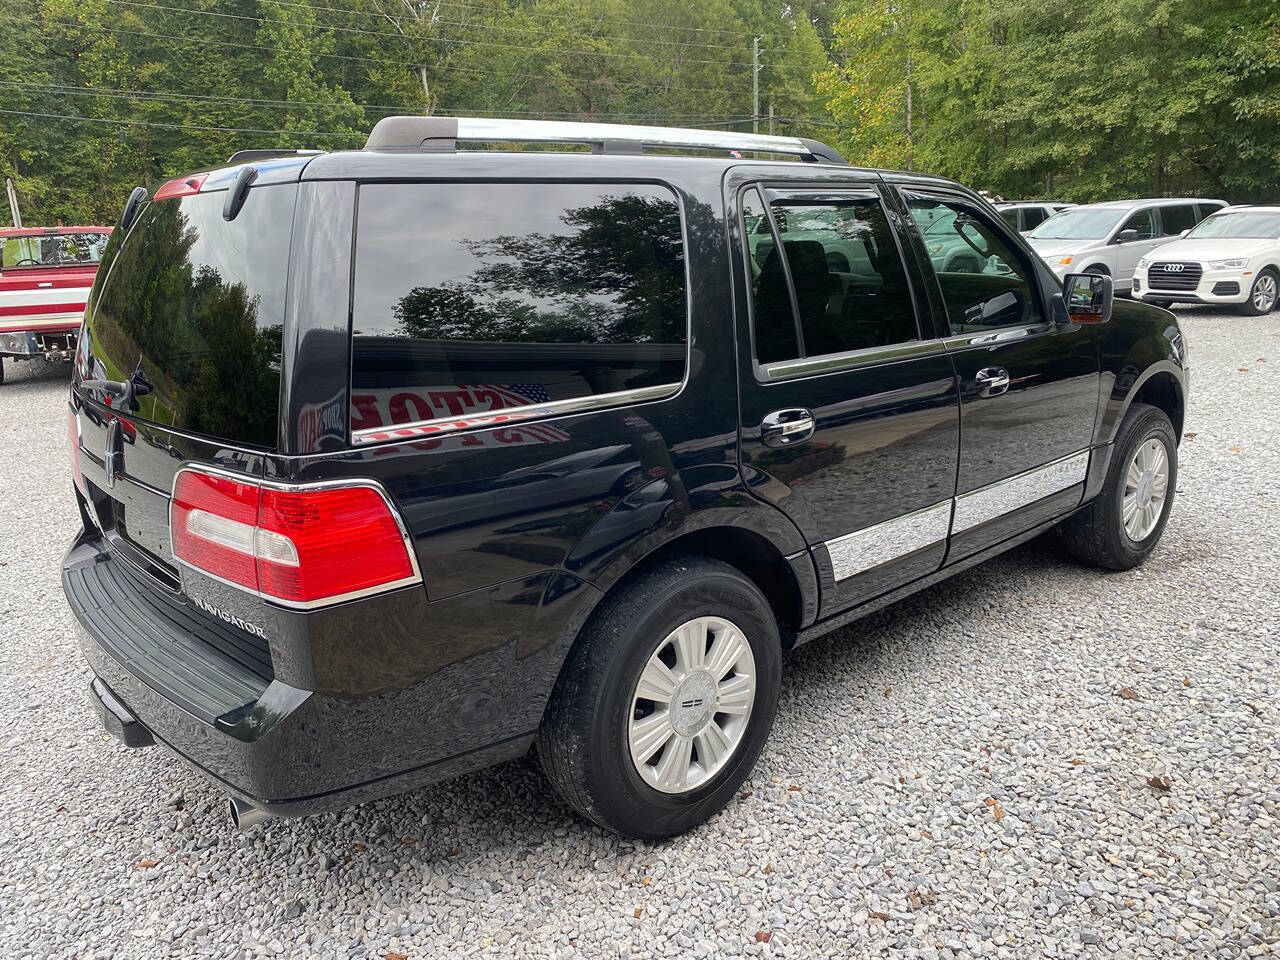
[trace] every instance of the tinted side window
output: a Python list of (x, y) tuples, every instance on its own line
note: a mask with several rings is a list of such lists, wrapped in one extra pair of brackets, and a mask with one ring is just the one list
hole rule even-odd
[(797, 327), (781, 258), (777, 255), (776, 242), (763, 203), (757, 190), (753, 188), (742, 193), (742, 207), (750, 270), (753, 308), (753, 328), (756, 360), (762, 364), (798, 358), (800, 354), (796, 331)]
[(1163, 236), (1177, 236), (1183, 231), (1191, 228), (1196, 222), (1196, 218), (1194, 205), (1188, 204), (1161, 206), (1160, 213)]
[[(825, 193), (821, 202), (808, 202), (794, 197), (774, 202), (772, 210), (799, 311), (801, 340), (799, 355), (812, 357), (913, 341), (919, 336), (904, 268), (888, 221), (878, 198), (872, 193), (852, 192), (834, 199)], [(785, 325), (776, 316), (774, 281), (781, 268), (776, 244), (769, 247), (761, 261), (758, 245), (751, 258), (759, 263), (760, 274), (754, 286), (757, 319), (757, 359), (767, 363), (769, 324), (780, 333)], [(787, 311), (790, 315), (790, 296), (786, 298)]]
[(976, 207), (962, 201), (907, 194), (908, 207), (924, 241), (942, 293), (952, 331), (956, 333), (977, 332), (1007, 326), (1039, 323), (1043, 316), (1031, 279), (1034, 275), (1026, 258), (1004, 240), (997, 228)]
[(352, 429), (443, 418), (459, 418), (507, 408), (578, 398), (649, 386), (678, 385), (684, 378), (687, 334), (686, 273), (679, 204), (671, 190), (646, 184), (365, 184), (359, 191), (353, 311)]
[(1137, 240), (1147, 240), (1155, 238), (1156, 234), (1153, 213), (1151, 209), (1135, 212), (1122, 225), (1121, 230), (1132, 229), (1136, 231), (1138, 235)]
[(1016, 230), (1020, 229), (1019, 224), (1019, 211), (1015, 208), (1004, 208), (999, 211), (1001, 217), (1012, 229)]
[(1206, 203), (1195, 204), (1196, 210), (1196, 221), (1197, 223), (1224, 208), (1221, 203), (1212, 204)]
[(1039, 207), (1029, 207), (1023, 209), (1023, 231), (1028, 231), (1036, 227), (1048, 217), (1049, 213), (1045, 208)]

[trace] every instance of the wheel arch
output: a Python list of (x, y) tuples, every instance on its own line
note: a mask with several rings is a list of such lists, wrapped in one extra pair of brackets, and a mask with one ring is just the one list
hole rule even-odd
[[(1147, 368), (1124, 394), (1118, 398), (1119, 408), (1107, 440), (1114, 440), (1118, 427), (1134, 402), (1146, 403), (1162, 410), (1169, 418), (1174, 428), (1176, 438), (1180, 444), (1185, 420), (1186, 395), (1184, 373), (1181, 368), (1169, 361), (1162, 361)], [(1113, 403), (1118, 399), (1113, 392)]]

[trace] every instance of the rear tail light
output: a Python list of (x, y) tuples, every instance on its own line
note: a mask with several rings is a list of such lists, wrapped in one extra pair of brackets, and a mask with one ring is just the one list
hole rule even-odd
[(381, 488), (366, 481), (284, 487), (184, 467), (175, 479), (170, 518), (174, 558), (183, 564), (283, 605), (304, 608), (334, 603), (421, 582), (405, 531)]

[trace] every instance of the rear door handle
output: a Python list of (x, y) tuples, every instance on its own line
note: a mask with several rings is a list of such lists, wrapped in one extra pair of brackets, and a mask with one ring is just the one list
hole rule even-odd
[(986, 398), (1000, 395), (1006, 392), (1010, 384), (1010, 378), (1006, 369), (1001, 367), (990, 367), (979, 370), (975, 375), (975, 381), (979, 396)]
[(811, 412), (804, 408), (786, 408), (769, 413), (763, 418), (761, 427), (763, 444), (773, 447), (782, 447), (805, 441), (813, 435), (816, 426)]

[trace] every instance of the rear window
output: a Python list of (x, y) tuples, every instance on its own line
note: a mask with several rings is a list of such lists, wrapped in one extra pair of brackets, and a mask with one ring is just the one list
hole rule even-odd
[(687, 322), (685, 259), (679, 205), (669, 188), (636, 184), (417, 184), (365, 184), (359, 191), (353, 312), (351, 429), (482, 415), (492, 411), (669, 384), (673, 393), (684, 378)]
[(108, 263), (106, 280), (89, 318), (85, 340), (81, 345), (81, 376), (134, 381), (132, 412), (141, 419), (233, 442), (268, 448), (276, 447), (280, 360), (286, 283), (296, 183), (251, 188), (239, 215), (229, 223), (222, 218), (223, 191), (150, 202)]

